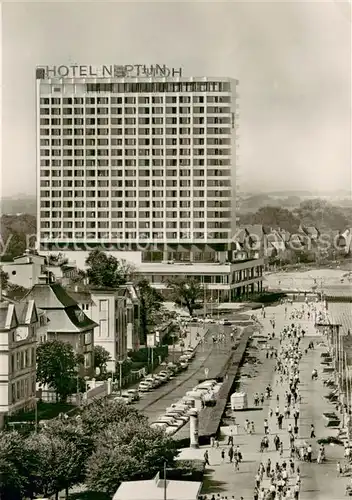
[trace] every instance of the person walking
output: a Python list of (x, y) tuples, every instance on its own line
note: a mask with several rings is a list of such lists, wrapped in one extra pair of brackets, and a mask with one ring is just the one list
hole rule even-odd
[(221, 450), (221, 457), (223, 464), (225, 460), (225, 450)]
[(267, 462), (266, 469), (266, 475), (269, 479), (270, 476), (271, 470), (271, 462), (270, 457)]
[(307, 452), (307, 454), (308, 462), (312, 462), (312, 449), (311, 445), (308, 445)]
[(206, 465), (210, 466), (209, 459), (209, 453), (207, 449), (204, 454), (204, 459), (205, 465)]
[(258, 470), (256, 475), (255, 478), (255, 485), (258, 489), (260, 486), (261, 476), (259, 470)]
[(232, 463), (233, 458), (234, 454), (234, 451), (233, 446), (230, 446), (228, 450), (228, 454), (230, 463)]
[(337, 462), (336, 468), (337, 470), (337, 477), (340, 477), (341, 476), (343, 472), (342, 467), (340, 462)]
[(296, 484), (294, 487), (293, 491), (294, 493), (294, 500), (299, 500), (300, 486), (300, 484)]
[(264, 433), (265, 435), (269, 434), (269, 427), (268, 420), (266, 419), (264, 419)]
[(255, 425), (253, 421), (251, 423), (251, 434), (255, 434)]
[(284, 418), (282, 414), (279, 414), (277, 421), (278, 419), (278, 426), (279, 430), (282, 430), (283, 417)]
[(311, 439), (316, 437), (315, 432), (315, 428), (313, 424), (311, 424), (311, 428), (310, 437)]
[(230, 435), (228, 437), (228, 443), (226, 444), (233, 446), (234, 439), (233, 436), (233, 429), (230, 430)]
[(276, 451), (279, 451), (280, 443), (280, 439), (277, 434), (276, 434), (273, 441), (274, 441), (274, 444)]
[(239, 454), (235, 453), (233, 458), (234, 468), (235, 471), (239, 471), (239, 460), (238, 455)]

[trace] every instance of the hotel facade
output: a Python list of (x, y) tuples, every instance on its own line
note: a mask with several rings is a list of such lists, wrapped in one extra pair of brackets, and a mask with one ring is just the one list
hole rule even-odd
[[(38, 67), (36, 75), (37, 115), (37, 147), (38, 251), (46, 253), (63, 252), (80, 267), (84, 267), (84, 261), (90, 250), (99, 248), (135, 264), (140, 273), (151, 277), (153, 285), (161, 287), (162, 277), (173, 275), (196, 275), (211, 287), (220, 290), (222, 299), (231, 299), (235, 288), (242, 290), (243, 282), (236, 282), (237, 256), (232, 241), (236, 228), (236, 168), (238, 105), (237, 80), (226, 78), (115, 76), (59, 76)], [(248, 260), (245, 267), (251, 280), (248, 292), (261, 290), (261, 260)]]

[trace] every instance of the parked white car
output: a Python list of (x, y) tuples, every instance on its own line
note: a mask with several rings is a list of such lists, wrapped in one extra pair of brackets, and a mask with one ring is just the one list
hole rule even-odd
[(211, 389), (216, 386), (217, 382), (214, 380), (208, 380), (210, 381), (205, 381), (197, 385), (194, 389), (194, 390), (198, 390), (207, 389), (207, 390)]
[(151, 383), (144, 381), (143, 381), (139, 383), (138, 390), (140, 392), (147, 392), (153, 389), (153, 387)]
[(188, 422), (189, 418), (189, 416), (187, 415), (181, 414), (176, 410), (172, 411), (167, 411), (165, 414), (165, 416), (169, 416), (175, 418), (176, 420), (177, 421), (181, 420), (184, 424)]
[(166, 370), (161, 370), (159, 373), (159, 375), (163, 375), (164, 376), (169, 380), (173, 375), (174, 374), (170, 371)]
[(178, 428), (185, 424), (184, 423), (181, 419), (174, 418), (176, 417), (174, 417), (165, 415), (161, 415), (157, 420), (157, 422), (163, 422), (168, 423), (171, 425), (176, 425)]
[(145, 382), (150, 383), (153, 388), (159, 387), (161, 385), (161, 381), (157, 379), (153, 376), (149, 376), (144, 379)]

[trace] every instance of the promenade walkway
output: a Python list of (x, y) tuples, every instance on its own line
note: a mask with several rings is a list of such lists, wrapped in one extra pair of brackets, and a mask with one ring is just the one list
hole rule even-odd
[[(229, 499), (234, 495), (235, 499), (239, 500), (242, 496), (244, 500), (253, 499), (254, 479), (260, 463), (266, 463), (269, 456), (273, 467), (276, 462), (282, 463), (284, 459), (289, 463), (289, 440), (287, 426), (295, 424), (293, 418), (284, 420), (283, 430), (278, 429), (275, 416), (276, 398), (279, 394), (279, 405), (282, 412), (284, 405), (284, 395), (288, 384), (280, 384), (279, 378), (274, 371), (276, 360), (266, 358), (265, 349), (250, 349), (249, 355), (257, 357), (258, 364), (244, 367), (242, 373), (251, 374), (251, 378), (241, 378), (241, 389), (248, 393), (249, 411), (235, 412), (236, 422), (239, 426), (239, 434), (234, 436), (234, 444), (239, 446), (244, 459), (236, 472), (227, 455), (227, 437), (224, 435), (220, 442), (219, 449), (208, 447), (210, 464), (205, 480), (202, 493), (211, 498), (211, 494), (218, 494)], [(265, 308), (266, 314), (265, 320), (258, 311), (258, 317), (263, 326), (263, 335), (273, 330), (269, 320), (275, 318), (276, 325), (275, 330), (278, 334), (284, 326), (293, 322), (301, 324), (306, 333), (301, 348), (303, 352), (310, 341), (314, 342), (316, 348), (303, 355), (300, 365), (300, 380), (299, 389), (301, 396), (299, 427), (299, 438), (311, 442), (313, 449), (313, 458), (316, 459), (318, 447), (317, 439), (331, 435), (336, 435), (336, 431), (326, 428), (322, 413), (333, 409), (324, 397), (328, 391), (323, 385), (321, 377), (316, 381), (311, 381), (311, 373), (314, 366), (321, 374), (320, 355), (325, 349), (318, 345), (324, 340), (314, 327), (314, 321), (306, 316), (301, 320), (290, 320), (289, 315), (291, 310), (302, 305), (287, 306), (287, 315), (284, 306)], [(350, 479), (337, 477), (336, 467), (337, 461), (343, 462), (343, 446), (326, 446), (327, 462), (323, 464), (300, 462), (295, 461), (295, 467), (300, 466), (302, 484), (299, 500), (341, 500), (345, 498), (345, 488)], [(265, 400), (262, 407), (253, 409), (253, 395), (257, 392), (262, 394), (269, 383), (273, 389), (273, 394), (270, 400)], [(269, 421), (269, 452), (259, 452), (260, 442), (264, 434), (263, 423), (266, 417)], [(284, 450), (282, 458), (275, 450), (273, 440), (276, 433), (284, 443)], [(255, 424), (255, 434), (249, 435), (244, 431), (244, 424), (246, 419)], [(310, 439), (310, 424), (314, 424), (316, 432), (316, 439)], [(274, 347), (280, 346), (277, 338), (269, 343)], [(221, 428), (224, 434), (228, 434), (232, 426)], [(225, 461), (221, 457), (221, 452), (225, 449)], [(289, 479), (293, 487), (296, 476)], [(262, 483), (265, 488), (269, 485), (267, 480)], [(271, 408), (274, 416), (269, 418)]]

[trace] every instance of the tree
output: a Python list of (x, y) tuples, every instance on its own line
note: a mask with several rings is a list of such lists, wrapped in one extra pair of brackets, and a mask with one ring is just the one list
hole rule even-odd
[(23, 446), (23, 436), (15, 431), (0, 432), (0, 498), (4, 500), (21, 500), (26, 494), (29, 488), (31, 463), (32, 459), (28, 454)]
[(88, 406), (84, 410), (80, 416), (80, 424), (86, 436), (96, 437), (106, 426), (113, 423), (122, 422), (127, 420), (134, 421), (147, 422), (147, 418), (142, 415), (134, 408), (127, 405), (123, 402), (105, 399), (98, 399), (100, 400), (95, 400)]
[(113, 494), (122, 481), (144, 478), (149, 478), (162, 469), (166, 461), (167, 466), (172, 466), (178, 453), (175, 442), (161, 430), (151, 428), (147, 421), (125, 421), (108, 425), (101, 433), (96, 441), (96, 449), (88, 461), (86, 481), (89, 487), (96, 491), (103, 491), (109, 494)]
[(179, 277), (167, 281), (168, 288), (171, 289), (171, 293), (174, 301), (184, 303), (188, 310), (190, 315), (192, 315), (195, 308), (196, 301), (204, 295), (204, 291), (200, 283), (193, 278), (185, 278)]
[(73, 347), (68, 343), (57, 340), (51, 340), (37, 346), (37, 381), (50, 387), (56, 391), (56, 396), (62, 401), (66, 401), (67, 397), (75, 392), (75, 385), (74, 381), (77, 376), (77, 363), (78, 359), (74, 352)]
[(163, 299), (161, 295), (156, 289), (152, 288), (148, 280), (146, 279), (142, 279), (137, 282), (137, 287), (140, 305), (140, 322), (141, 338), (140, 340), (142, 344), (146, 344), (147, 335), (151, 327), (155, 325), (156, 319), (156, 313), (160, 311), (161, 306)]
[(7, 273), (1, 269), (0, 271), (1, 287), (2, 289), (6, 289), (8, 285), (9, 281), (9, 277), (8, 273)]
[(111, 361), (111, 357), (109, 352), (103, 347), (99, 345), (95, 345), (97, 346), (94, 346), (94, 369), (99, 368), (101, 374), (106, 372), (108, 362)]
[(81, 285), (79, 284), (84, 284), (87, 277), (87, 275), (85, 271), (80, 269), (76, 269), (74, 273), (70, 278), (71, 283), (74, 284)]
[(61, 490), (65, 489), (67, 493), (69, 488), (78, 483), (81, 477), (82, 464), (81, 460), (82, 456), (74, 443), (51, 433), (40, 432), (40, 433), (33, 434), (26, 439), (25, 446), (28, 454), (33, 457), (33, 463), (31, 473), (31, 484), (35, 495), (39, 494), (48, 497), (54, 494), (58, 495)]
[(12, 259), (19, 256), (23, 255), (27, 247), (27, 235), (22, 232), (12, 231), (9, 237), (8, 244), (6, 250), (6, 256)]
[(90, 252), (86, 260), (86, 264), (88, 267), (87, 272), (87, 276), (89, 279), (89, 283), (98, 287), (104, 287), (115, 288), (125, 284), (130, 278), (131, 280), (134, 271), (133, 267), (124, 260), (119, 261), (113, 256), (105, 253), (97, 249)]
[(47, 256), (47, 262), (49, 264), (47, 265), (60, 267), (66, 265), (68, 262), (68, 258), (63, 255), (62, 253), (57, 253), (59, 254), (49, 254), (48, 258)]

